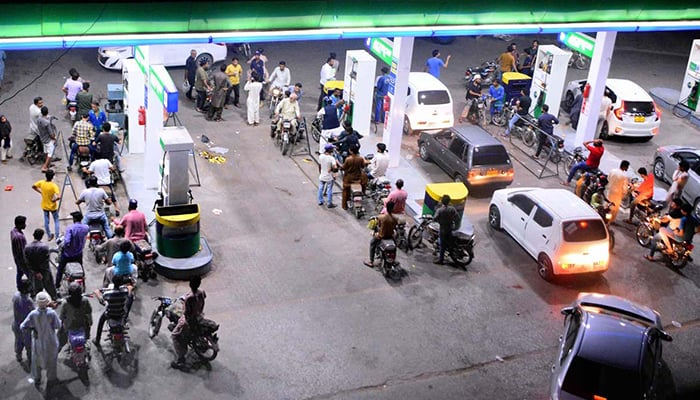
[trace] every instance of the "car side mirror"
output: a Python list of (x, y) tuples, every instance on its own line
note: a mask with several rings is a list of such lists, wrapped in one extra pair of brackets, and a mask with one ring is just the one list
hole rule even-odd
[(568, 306), (570, 307), (565, 307), (561, 309), (561, 314), (565, 316), (569, 315), (573, 312), (574, 308), (575, 307)]
[(659, 331), (660, 337), (661, 339), (668, 342), (672, 342), (673, 340), (672, 336), (666, 332), (661, 330)]

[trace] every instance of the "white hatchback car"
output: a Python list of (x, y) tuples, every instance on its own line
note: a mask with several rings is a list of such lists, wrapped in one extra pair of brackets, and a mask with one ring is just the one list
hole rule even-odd
[(608, 270), (609, 254), (609, 234), (601, 216), (581, 199), (570, 191), (562, 189), (524, 188), (497, 189), (493, 194), (489, 208), (489, 223), (492, 228), (506, 231), (537, 261), (538, 271), (542, 278), (549, 281), (556, 275), (564, 275), (586, 273), (600, 273)]
[[(625, 79), (607, 79), (606, 88), (610, 91), (610, 95), (613, 105), (613, 110), (603, 124), (599, 133), (599, 138), (606, 139), (612, 136), (619, 136), (638, 137), (649, 141), (658, 133), (662, 112), (648, 93), (636, 83)], [(581, 94), (586, 84), (586, 80), (577, 80), (568, 83), (565, 93), (565, 103), (568, 109), (573, 105), (575, 98)]]
[[(176, 67), (185, 66), (187, 58), (190, 56), (190, 51), (193, 49), (197, 51), (197, 65), (202, 60), (206, 58), (212, 64), (216, 62), (226, 60), (227, 52), (227, 44), (201, 43), (195, 44), (183, 44), (151, 45), (151, 51), (156, 51), (162, 53), (163, 57), (163, 65), (167, 67)], [(100, 47), (98, 50), (98, 63), (105, 68), (113, 70), (122, 70), (122, 59), (132, 58), (134, 55), (134, 46), (121, 46), (119, 47)]]
[(403, 130), (404, 134), (408, 134), (418, 131), (447, 129), (453, 127), (454, 123), (453, 104), (451, 95), (448, 88), (439, 80), (428, 73), (422, 72), (410, 72), (408, 82), (408, 93), (406, 104)]

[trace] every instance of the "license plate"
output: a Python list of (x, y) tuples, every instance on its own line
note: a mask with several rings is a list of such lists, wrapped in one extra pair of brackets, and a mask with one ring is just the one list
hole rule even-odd
[(634, 122), (638, 123), (642, 123), (645, 122), (645, 117), (643, 116), (635, 116), (634, 118)]
[(487, 176), (494, 176), (499, 174), (498, 170), (488, 170), (486, 173)]

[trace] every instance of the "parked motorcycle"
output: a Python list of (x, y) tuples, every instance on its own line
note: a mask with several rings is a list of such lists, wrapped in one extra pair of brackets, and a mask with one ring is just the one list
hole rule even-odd
[(284, 92), (283, 88), (277, 87), (273, 87), (271, 91), (270, 101), (269, 102), (269, 106), (270, 118), (274, 118), (276, 107), (281, 101), (284, 97)]
[(43, 151), (43, 145), (38, 135), (30, 134), (24, 138), (25, 149), (22, 155), (19, 160), (22, 161), (27, 161), (31, 165), (38, 163), (43, 163), (46, 157)]
[[(380, 260), (380, 270), (384, 277), (397, 281), (402, 278), (403, 271), (400, 267), (400, 263), (396, 260), (397, 252), (397, 245), (394, 239), (383, 239), (375, 249), (375, 260)], [(374, 216), (369, 219), (375, 221), (373, 233), (377, 233), (378, 226), (376, 223), (378, 216)]]
[(477, 74), (481, 76), (481, 84), (482, 88), (488, 88), (493, 82), (496, 78), (496, 69), (497, 65), (495, 61), (488, 61), (483, 63), (479, 66), (471, 67), (467, 68), (465, 74), (465, 81), (467, 85)]
[(151, 278), (155, 279), (157, 275), (154, 268), (155, 260), (157, 253), (153, 252), (152, 247), (148, 241), (143, 239), (134, 243), (136, 252), (135, 263), (137, 267), (139, 279), (140, 277), (145, 283)]
[[(563, 159), (565, 142), (563, 138), (555, 134), (546, 137), (544, 142), (542, 146), (542, 150), (544, 153), (549, 155), (549, 160), (556, 164), (560, 163)], [(537, 140), (539, 143), (540, 135), (536, 135), (538, 136)], [(554, 145), (554, 149), (552, 150), (552, 145)]]
[(369, 196), (375, 203), (375, 210), (380, 213), (383, 208), (385, 200), (389, 195), (392, 187), (391, 182), (388, 177), (382, 176), (383, 177), (378, 177), (369, 181), (368, 186)]
[(569, 59), (568, 63), (568, 67), (573, 67), (577, 69), (582, 70), (587, 69), (590, 64), (590, 59), (577, 51), (572, 51), (572, 55)]
[(348, 203), (348, 208), (350, 208), (355, 216), (359, 219), (364, 215), (366, 211), (363, 204), (364, 194), (360, 180), (350, 183), (351, 195), (351, 199)]
[[(217, 330), (219, 329), (219, 325), (213, 321), (208, 319), (202, 318), (195, 326), (191, 326), (192, 333), (188, 339), (188, 346), (193, 349), (200, 360), (207, 362), (215, 359), (219, 350)], [(168, 330), (173, 331), (184, 310), (184, 303), (183, 296), (175, 300), (166, 296), (152, 297), (152, 299), (160, 302), (156, 309), (152, 313), (149, 324), (149, 336), (153, 338), (158, 335), (164, 316), (169, 320)]]
[[(455, 264), (460, 267), (464, 268), (473, 261), (475, 236), (473, 232), (473, 228), (465, 227), (461, 227), (460, 229), (452, 232), (452, 240), (447, 245), (446, 252)], [(437, 254), (439, 250), (438, 244), (439, 234), (439, 223), (434, 221), (432, 215), (423, 215), (409, 231), (408, 238), (410, 249), (416, 249), (422, 244), (424, 239), (433, 249), (433, 254)]]

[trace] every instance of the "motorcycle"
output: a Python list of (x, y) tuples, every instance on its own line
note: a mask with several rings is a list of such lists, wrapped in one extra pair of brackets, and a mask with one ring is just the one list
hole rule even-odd
[(466, 69), (465, 76), (465, 81), (467, 85), (477, 74), (481, 76), (481, 84), (482, 88), (488, 88), (493, 82), (496, 78), (496, 69), (497, 65), (495, 61), (488, 61), (481, 64), (481, 66), (470, 67)]
[(45, 159), (45, 155), (43, 151), (43, 145), (38, 135), (30, 134), (24, 138), (25, 149), (22, 155), (19, 160), (24, 161), (26, 160), (30, 165), (34, 165), (36, 163), (43, 163)]
[(410, 246), (407, 234), (406, 227), (406, 222), (405, 218), (401, 215), (397, 216), (395, 214), (397, 221), (394, 231), (394, 240), (398, 248), (399, 248), (405, 251), (410, 251)]
[(383, 176), (382, 177), (378, 177), (372, 180), (368, 184), (369, 196), (375, 203), (375, 210), (380, 213), (383, 208), (385, 199), (389, 196), (392, 187), (391, 182), (387, 177)]
[(138, 275), (145, 283), (151, 278), (155, 279), (157, 275), (154, 268), (155, 260), (157, 253), (153, 252), (152, 247), (148, 241), (143, 239), (134, 243), (136, 251), (135, 264), (137, 265)]
[(478, 124), (482, 126), (486, 124), (486, 110), (489, 108), (488, 103), (488, 99), (491, 97), (487, 95), (483, 95), (473, 101), (472, 103), (467, 117), (470, 122), (474, 124)]
[(587, 69), (590, 63), (590, 59), (579, 52), (573, 50), (568, 62), (568, 67), (574, 67), (577, 69), (582, 70)]
[(615, 245), (615, 236), (614, 232), (610, 227), (610, 223), (612, 219), (612, 214), (611, 209), (613, 205), (612, 203), (606, 201), (605, 205), (596, 210), (604, 221), (607, 230), (609, 235), (609, 250), (612, 251)]
[(650, 218), (660, 216), (661, 212), (666, 206), (665, 201), (661, 200), (662, 201), (651, 199), (644, 201), (640, 202), (635, 209), (632, 218), (636, 217), (640, 221), (645, 221)]
[(348, 203), (348, 208), (350, 208), (355, 216), (359, 219), (364, 215), (366, 211), (363, 205), (364, 194), (361, 183), (360, 181), (355, 181), (350, 183), (351, 195), (351, 199)]
[(321, 116), (315, 116), (310, 126), (310, 131), (312, 139), (318, 143), (320, 140), (321, 133), (322, 129), (322, 125), (323, 117)]
[[(217, 330), (220, 326), (213, 321), (203, 318), (196, 325), (191, 327), (192, 333), (188, 339), (188, 346), (192, 348), (200, 360), (207, 362), (215, 359), (219, 350)], [(153, 338), (158, 335), (164, 316), (169, 320), (168, 330), (173, 331), (179, 320), (184, 310), (184, 301), (183, 297), (174, 300), (166, 296), (158, 296), (151, 299), (161, 302), (152, 313), (149, 324), (149, 337)]]
[(66, 108), (68, 112), (67, 118), (73, 123), (76, 122), (78, 118), (77, 113), (78, 105), (76, 100), (71, 101), (66, 99)]
[(529, 114), (520, 117), (515, 123), (511, 132), (515, 137), (519, 137), (527, 147), (531, 147), (535, 144), (537, 136), (535, 132), (536, 120)]
[[(474, 252), (475, 235), (472, 228), (463, 227), (452, 232), (452, 240), (447, 245), (446, 252), (457, 266), (464, 268), (466, 271), (466, 267), (473, 260)], [(410, 249), (416, 249), (422, 244), (424, 239), (430, 244), (433, 249), (433, 254), (437, 254), (439, 250), (438, 243), (440, 226), (438, 222), (433, 221), (432, 215), (422, 215), (419, 220), (409, 231), (408, 238)]]
[(87, 342), (84, 329), (80, 329), (78, 330), (69, 330), (67, 334), (69, 346), (68, 348), (69, 358), (72, 364), (78, 371), (80, 379), (85, 380), (87, 379), (87, 374), (88, 364), (91, 359), (90, 348)]
[[(394, 239), (383, 239), (375, 249), (375, 260), (380, 259), (380, 270), (385, 278), (388, 278), (397, 281), (401, 279), (403, 274), (400, 264), (396, 259), (397, 253), (397, 245)], [(370, 224), (374, 221), (373, 233), (376, 233), (378, 229), (378, 216), (374, 216), (370, 218)]]
[(102, 223), (100, 219), (88, 219), (87, 224), (89, 228), (88, 241), (88, 247), (95, 257), (96, 262), (99, 264), (101, 261), (101, 256), (97, 250), (97, 247), (102, 244), (106, 241), (106, 235), (103, 229)]
[[(563, 156), (565, 143), (563, 138), (555, 134), (545, 138), (545, 141), (542, 146), (542, 150), (549, 155), (549, 160), (554, 163), (557, 164), (561, 162)], [(552, 150), (552, 145), (554, 145), (554, 149)], [(538, 142), (540, 139), (538, 134), (538, 136)]]
[(281, 132), (277, 132), (277, 121), (273, 121), (271, 124), (271, 136), (279, 145), (283, 156), (289, 152), (291, 155), (291, 147), (296, 143), (297, 139), (297, 131), (293, 127), (291, 120), (287, 119), (283, 119), (281, 128)]
[[(670, 248), (667, 248), (663, 240), (656, 240), (656, 249), (661, 252), (667, 265), (672, 268), (677, 269), (683, 269), (691, 259), (692, 250), (694, 249), (694, 244), (681, 241), (676, 241), (673, 237), (669, 237)], [(638, 243), (644, 247), (651, 247), (651, 240), (656, 233), (660, 230), (660, 220), (658, 214), (648, 218), (639, 224), (635, 233), (636, 238)]]
[[(110, 342), (114, 357), (115, 357), (121, 362), (122, 358), (131, 352), (130, 338), (127, 324), (126, 323), (126, 313), (122, 318), (110, 318), (107, 320), (108, 330), (107, 338)], [(103, 293), (110, 289), (104, 288), (98, 289)]]
[[(71, 283), (76, 282), (82, 287), (84, 293), (86, 288), (85, 281), (85, 271), (82, 263), (76, 262), (68, 262), (65, 267), (63, 273), (60, 286), (56, 291), (64, 297), (68, 295), (68, 288)], [(57, 268), (62, 252), (64, 236), (60, 236), (56, 238), (57, 248), (52, 249), (50, 252), (51, 257), (53, 257), (51, 264)]]
[[(91, 161), (91, 157), (90, 150), (88, 146), (78, 146), (76, 152), (76, 157), (77, 167), (81, 177), (84, 181), (88, 176), (87, 169), (89, 168)], [(72, 166), (68, 165), (68, 171), (72, 171)]]
[(500, 106), (502, 107), (494, 107), (493, 113), (491, 113), (491, 123), (497, 126), (501, 127), (505, 126), (508, 122), (509, 119), (508, 119), (506, 115), (506, 111), (504, 106)]

